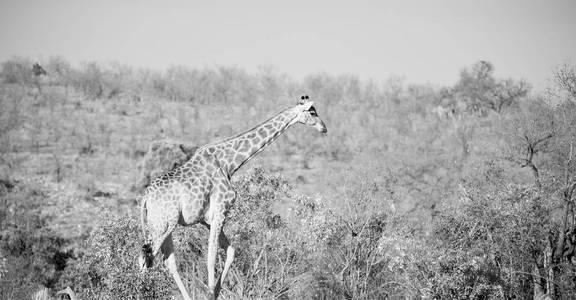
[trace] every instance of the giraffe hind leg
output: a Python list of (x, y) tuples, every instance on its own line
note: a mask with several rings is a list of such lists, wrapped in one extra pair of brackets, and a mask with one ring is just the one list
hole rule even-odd
[(182, 295), (185, 300), (191, 300), (189, 293), (184, 284), (178, 272), (175, 258), (173, 242), (172, 236), (171, 234), (166, 237), (161, 247), (161, 250), (164, 256), (164, 263), (165, 265), (172, 275)]
[(158, 235), (153, 235), (152, 243), (145, 243), (142, 247), (141, 252), (139, 256), (139, 264), (142, 272), (145, 272), (147, 268), (152, 267), (154, 259), (159, 253), (163, 244), (169, 236), (171, 238), (172, 231), (173, 231), (177, 223), (171, 223), (164, 232)]
[(224, 267), (219, 279), (216, 283), (215, 290), (214, 294), (219, 294), (222, 284), (224, 281), (232, 263), (234, 259), (235, 255), (235, 248), (231, 246), (230, 242), (222, 230), (220, 233), (220, 247), (226, 250), (226, 255)]
[(171, 239), (171, 235), (176, 225), (176, 223), (171, 223), (167, 228), (160, 236), (158, 239), (154, 240), (152, 256), (156, 257), (162, 248), (162, 246), (166, 240), (170, 237), (170, 241)]

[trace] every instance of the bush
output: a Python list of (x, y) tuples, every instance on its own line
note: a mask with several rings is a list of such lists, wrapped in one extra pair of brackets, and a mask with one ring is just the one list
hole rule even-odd
[(31, 60), (18, 57), (16, 57), (2, 63), (0, 77), (2, 77), (4, 83), (13, 84), (17, 83), (20, 84), (28, 84), (33, 82), (32, 62)]
[(51, 78), (50, 82), (53, 84), (59, 84), (64, 86), (68, 86), (70, 82), (74, 79), (71, 77), (72, 71), (72, 67), (69, 62), (62, 57), (58, 56), (51, 56), (46, 66), (47, 71)]
[[(289, 193), (290, 189), (284, 178), (267, 174), (261, 169), (256, 168), (234, 182), (238, 195), (238, 200), (230, 214), (225, 230), (233, 245), (237, 248), (236, 257), (226, 284), (229, 288), (223, 291), (224, 296), (254, 298), (286, 298), (291, 292), (295, 277), (305, 271), (308, 252), (303, 248), (304, 244), (298, 240), (296, 231), (288, 227), (285, 221), (272, 210), (273, 205)], [(170, 297), (175, 287), (175, 283), (158, 258), (156, 265), (143, 275), (138, 268), (136, 260), (144, 240), (138, 223), (134, 218), (107, 219), (93, 232), (76, 259), (69, 263), (59, 283), (61, 288), (71, 286), (81, 298), (111, 299), (115, 298), (132, 299), (137, 296), (146, 299)], [(179, 272), (189, 287), (198, 286), (198, 282), (207, 282), (206, 267), (207, 230), (198, 224), (187, 228), (178, 227), (174, 234)], [(203, 288), (191, 288), (201, 292)]]
[(298, 232), (288, 226), (283, 217), (273, 211), (273, 207), (279, 203), (282, 198), (290, 196), (291, 188), (285, 179), (279, 176), (268, 174), (261, 168), (255, 168), (234, 182), (234, 187), (238, 194), (236, 202), (227, 221), (228, 226), (226, 231), (232, 243), (238, 250), (238, 254), (234, 262), (234, 271), (239, 279), (235, 291), (240, 297), (255, 298), (288, 298), (293, 278), (305, 270), (306, 253), (302, 243), (297, 240)]
[(0, 209), (0, 257), (2, 261), (0, 281), (0, 299), (23, 299), (30, 296), (30, 291), (40, 286), (51, 288), (55, 286), (72, 253), (64, 249), (69, 242), (45, 226), (47, 219), (40, 216), (40, 205), (44, 200), (43, 194), (33, 187), (25, 186), (15, 183), (2, 183), (2, 187), (8, 185), (7, 191), (0, 191), (0, 196), (4, 200)]
[(341, 186), (339, 199), (326, 200), (303, 197), (299, 198), (297, 215), (301, 217), (300, 239), (304, 242), (304, 249), (308, 249), (309, 270), (308, 279), (299, 281), (299, 297), (312, 297), (368, 299), (394, 296), (394, 289), (384, 285), (394, 277), (385, 267), (389, 259), (386, 255), (386, 248), (381, 246), (381, 239), (390, 233), (388, 202), (390, 195), (388, 191), (364, 174), (347, 175), (345, 184)]
[(104, 94), (106, 85), (104, 72), (101, 66), (95, 62), (91, 62), (83, 64), (82, 69), (76, 72), (73, 77), (72, 85), (78, 90), (82, 92), (87, 96), (92, 99), (101, 98)]
[(171, 141), (155, 141), (150, 146), (144, 158), (138, 167), (140, 174), (140, 178), (137, 180), (132, 189), (137, 192), (141, 193), (151, 182), (151, 180), (168, 172), (190, 159), (198, 147), (188, 145)]
[(445, 243), (441, 249), (446, 249), (446, 254), (440, 257), (434, 271), (434, 277), (431, 289), (434, 297), (445, 298), (463, 297), (463, 299), (476, 299), (527, 298), (532, 297), (532, 291), (525, 283), (531, 279), (532, 267), (538, 263), (538, 254), (545, 251), (548, 232), (552, 229), (550, 219), (552, 208), (546, 198), (535, 189), (527, 186), (509, 185), (500, 190), (488, 191), (471, 188), (467, 198), (468, 202), (458, 208), (443, 211), (435, 225), (435, 236)]
[(86, 243), (83, 251), (66, 268), (60, 284), (61, 289), (69, 285), (76, 292), (81, 299), (166, 299), (172, 294), (173, 280), (160, 263), (143, 274), (137, 263), (137, 258), (144, 241), (139, 223), (134, 218), (111, 218), (104, 221), (91, 235)]

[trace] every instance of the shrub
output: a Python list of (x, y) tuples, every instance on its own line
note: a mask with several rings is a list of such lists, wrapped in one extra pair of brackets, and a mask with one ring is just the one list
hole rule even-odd
[(313, 266), (308, 274), (310, 278), (299, 281), (300, 296), (312, 297), (369, 299), (393, 296), (394, 291), (388, 287), (384, 288), (384, 284), (392, 278), (391, 274), (385, 267), (388, 260), (385, 250), (380, 241), (385, 235), (390, 233), (388, 205), (389, 192), (364, 174), (355, 174), (346, 178), (347, 183), (341, 186), (340, 195), (337, 199), (326, 200), (301, 197), (298, 204), (299, 209), (298, 213), (302, 218), (300, 239), (305, 243), (304, 249), (309, 249), (309, 265)]
[(134, 218), (111, 218), (106, 220), (91, 234), (84, 247), (84, 251), (66, 267), (63, 277), (60, 282), (61, 288), (69, 286), (83, 299), (150, 299), (167, 298), (172, 294), (173, 283), (172, 279), (159, 263), (145, 273), (142, 273), (137, 263), (137, 258), (144, 241), (139, 223)]
[(77, 90), (79, 90), (92, 99), (98, 98), (102, 96), (104, 92), (104, 74), (99, 65), (94, 62), (89, 63), (85, 63), (80, 71), (78, 71), (74, 74), (72, 84)]
[(112, 98), (118, 95), (128, 88), (126, 82), (132, 74), (132, 72), (130, 68), (124, 66), (116, 65), (107, 68), (96, 62), (89, 62), (83, 64), (80, 69), (75, 71), (73, 74), (72, 85), (78, 90), (82, 92), (92, 100), (100, 98)]
[(513, 297), (528, 298), (532, 296), (532, 290), (526, 287), (525, 282), (530, 280), (533, 266), (537, 264), (539, 253), (545, 252), (547, 235), (551, 228), (550, 212), (552, 208), (544, 195), (534, 188), (517, 185), (509, 185), (500, 190), (488, 191), (471, 188), (466, 203), (456, 209), (445, 210), (441, 213), (435, 226), (435, 235), (446, 244), (442, 247), (447, 253), (438, 259), (431, 288), (434, 297), (448, 298), (462, 297), (466, 299), (497, 299)]
[(15, 57), (11, 59), (6, 61), (1, 64), (1, 70), (0, 77), (2, 77), (4, 83), (13, 84), (17, 83), (22, 84), (27, 84), (33, 81), (32, 62), (31, 60), (18, 57)]
[(151, 180), (172, 170), (186, 161), (190, 159), (195, 152), (197, 147), (171, 141), (155, 141), (150, 146), (144, 158), (138, 167), (140, 173), (140, 177), (136, 182), (132, 189), (135, 191), (141, 193), (150, 184)]
[(3, 195), (4, 192), (0, 191), (3, 201), (3, 205), (0, 209), (0, 257), (2, 261), (0, 283), (0, 299), (23, 299), (29, 297), (31, 291), (39, 286), (54, 287), (72, 253), (63, 249), (69, 242), (45, 226), (47, 219), (40, 216), (40, 205), (44, 200), (44, 195), (33, 187), (21, 185), (17, 183), (3, 184), (3, 186), (8, 185), (7, 194)]
[[(236, 257), (226, 284), (230, 287), (223, 291), (224, 297), (231, 292), (230, 297), (265, 298), (285, 298), (289, 295), (296, 276), (303, 273), (306, 268), (306, 258), (308, 254), (303, 247), (303, 243), (297, 239), (297, 231), (290, 229), (280, 215), (273, 212), (272, 206), (289, 193), (290, 189), (284, 178), (267, 174), (262, 169), (256, 168), (235, 180), (234, 185), (238, 193), (238, 200), (230, 214), (226, 228), (226, 232), (232, 243), (237, 248)], [(138, 268), (136, 259), (144, 240), (138, 223), (134, 218), (107, 219), (93, 232), (76, 258), (69, 263), (62, 278), (59, 283), (61, 288), (71, 286), (81, 298), (116, 299), (132, 299), (137, 296), (146, 299), (169, 297), (175, 287), (173, 280), (161, 263), (161, 259), (156, 259), (156, 265), (143, 275)], [(189, 287), (198, 286), (198, 282), (206, 282), (206, 266), (207, 230), (202, 226), (196, 225), (184, 228), (178, 227), (174, 234), (179, 272)], [(191, 288), (197, 291), (203, 288)]]
[(52, 84), (59, 84), (64, 86), (68, 86), (70, 82), (74, 78), (71, 78), (72, 71), (72, 67), (69, 62), (64, 59), (63, 57), (59, 56), (50, 57), (46, 67), (47, 71), (50, 76)]
[(287, 298), (291, 288), (293, 278), (304, 270), (307, 255), (302, 243), (297, 240), (298, 232), (288, 226), (286, 220), (274, 211), (273, 207), (284, 197), (288, 197), (291, 189), (284, 178), (266, 173), (262, 168), (255, 168), (234, 182), (234, 187), (238, 194), (237, 201), (229, 216), (227, 231), (232, 243), (238, 250), (238, 254), (234, 264), (238, 280), (235, 291), (239, 296), (251, 298)]

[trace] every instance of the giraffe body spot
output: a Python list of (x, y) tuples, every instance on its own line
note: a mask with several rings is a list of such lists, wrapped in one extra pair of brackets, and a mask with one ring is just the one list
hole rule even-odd
[(242, 145), (240, 149), (239, 148), (239, 152), (245, 153), (246, 152), (250, 149), (250, 142), (247, 140), (243, 140), (242, 143)]
[(243, 140), (237, 140), (233, 143), (233, 147), (234, 151), (239, 151), (239, 150), (243, 144)]
[(265, 129), (264, 128), (260, 128), (259, 130), (258, 128), (258, 135), (263, 139), (265, 139), (267, 135), (267, 133)]

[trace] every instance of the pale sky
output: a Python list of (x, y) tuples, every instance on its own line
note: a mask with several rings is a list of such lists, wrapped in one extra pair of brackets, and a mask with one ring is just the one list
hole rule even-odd
[(65, 0), (0, 0), (0, 62), (16, 55), (45, 60), (52, 55), (60, 55), (74, 63), (92, 60), (103, 62), (115, 61), (133, 66), (163, 70), (173, 64), (199, 68), (219, 65), (236, 66), (253, 72), (260, 66), (272, 65), (299, 80), (310, 73), (353, 74), (363, 79), (386, 80), (392, 75), (403, 76), (408, 83), (429, 83), (448, 86), (455, 82), (461, 69), (479, 60), (493, 62), (497, 77), (524, 78), (538, 88), (544, 87), (553, 67), (564, 62), (576, 63), (576, 0), (492, 0), (470, 1), (466, 0), (380, 1), (272, 1), (167, 1), (107, 0), (101, 1)]

